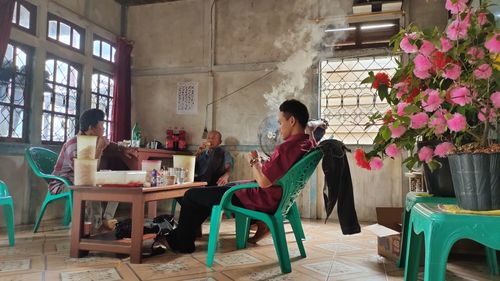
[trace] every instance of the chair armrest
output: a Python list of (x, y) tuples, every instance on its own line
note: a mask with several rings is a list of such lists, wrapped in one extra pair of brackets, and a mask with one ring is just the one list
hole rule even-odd
[[(234, 186), (225, 192), (221, 200), (219, 205), (222, 206), (224, 206), (231, 202), (232, 197), (235, 192), (239, 190), (253, 188), (258, 188), (260, 187), (257, 182), (254, 182), (250, 183), (242, 184)], [(230, 202), (225, 202), (228, 201)]]
[(50, 180), (57, 180), (62, 182), (67, 186), (71, 186), (71, 183), (66, 178), (49, 174), (42, 174), (42, 178)]

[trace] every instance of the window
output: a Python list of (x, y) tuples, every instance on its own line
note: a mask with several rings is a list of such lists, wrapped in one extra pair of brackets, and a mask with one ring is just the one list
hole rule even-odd
[(48, 22), (47, 39), (58, 42), (73, 49), (83, 52), (84, 40), (84, 29), (70, 22), (48, 13)]
[(115, 56), (116, 50), (113, 44), (95, 35), (94, 34), (93, 49), (93, 56), (113, 63), (115, 62)]
[(377, 112), (384, 112), (388, 109), (388, 105), (380, 100), (376, 93), (369, 84), (360, 84), (361, 81), (368, 76), (368, 71), (379, 72), (384, 71), (390, 76), (394, 75), (397, 65), (396, 56), (376, 56), (374, 57), (367, 57), (336, 59), (323, 60), (320, 64), (321, 69), (320, 82), (320, 104), (321, 118), (328, 120), (329, 124), (326, 134), (333, 136), (347, 144), (371, 144), (377, 133), (379, 127), (373, 126), (366, 130), (365, 126), (369, 121), (369, 116)]
[(105, 124), (105, 135), (109, 137), (112, 121), (113, 94), (114, 86), (114, 82), (111, 76), (101, 73), (95, 72), (92, 76), (92, 86), (91, 107), (100, 109), (104, 111), (106, 115)]
[(352, 23), (347, 26), (328, 26), (325, 30), (326, 35), (324, 39), (326, 47), (331, 47), (335, 49), (346, 49), (365, 48), (388, 47), (391, 37), (399, 32), (399, 20), (389, 20), (387, 21), (361, 22), (357, 23)]
[(58, 59), (49, 57), (46, 61), (45, 66), (43, 101), (42, 134), (42, 142), (49, 143), (61, 143), (75, 135), (76, 122), (79, 115), (79, 107), (81, 91), (81, 69), (78, 65)]
[(36, 6), (33, 5), (26, 1), (19, 0), (15, 2), (13, 17), (11, 22), (20, 29), (28, 32), (35, 35), (36, 29)]
[(7, 46), (6, 53), (0, 69), (0, 139), (11, 141), (28, 141), (29, 88), (28, 90), (31, 67), (31, 53), (29, 48), (10, 42)]

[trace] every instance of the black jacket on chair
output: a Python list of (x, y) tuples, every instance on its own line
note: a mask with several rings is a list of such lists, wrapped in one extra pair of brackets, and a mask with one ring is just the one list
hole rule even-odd
[(358, 221), (354, 202), (352, 181), (348, 162), (346, 154), (346, 151), (350, 151), (342, 142), (334, 139), (330, 139), (321, 141), (317, 148), (323, 152), (323, 159), (322, 166), (325, 176), (325, 185), (323, 190), (323, 194), (327, 219), (331, 214), (338, 201), (337, 211), (339, 220), (343, 234), (354, 234), (360, 232), (360, 226)]

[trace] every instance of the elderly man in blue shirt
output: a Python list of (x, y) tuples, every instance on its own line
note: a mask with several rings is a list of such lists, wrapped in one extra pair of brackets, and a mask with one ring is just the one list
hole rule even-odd
[(233, 166), (233, 159), (229, 152), (225, 151), (220, 145), (222, 141), (222, 137), (220, 132), (213, 130), (208, 133), (207, 140), (200, 145), (196, 153), (195, 177), (195, 181), (206, 181), (209, 186), (223, 186), (227, 184), (229, 179), (230, 173)]

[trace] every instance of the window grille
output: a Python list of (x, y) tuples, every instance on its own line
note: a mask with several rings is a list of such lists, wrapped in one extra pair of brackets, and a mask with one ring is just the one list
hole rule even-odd
[(111, 128), (112, 120), (113, 95), (114, 85), (114, 80), (108, 75), (99, 72), (95, 72), (92, 76), (92, 88), (91, 107), (100, 109), (104, 111), (106, 115), (104, 125), (105, 131), (105, 135), (109, 137)]

